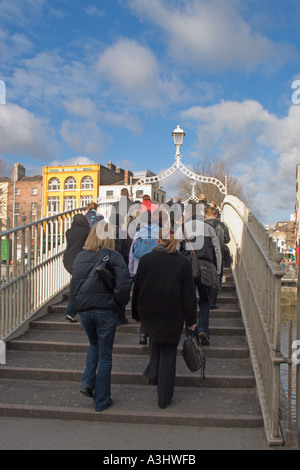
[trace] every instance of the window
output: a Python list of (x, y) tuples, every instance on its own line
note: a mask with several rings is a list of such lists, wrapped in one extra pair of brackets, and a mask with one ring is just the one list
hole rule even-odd
[(93, 189), (93, 179), (89, 176), (85, 176), (81, 181), (81, 189), (85, 190), (88, 189)]
[(20, 195), (21, 193), (20, 188), (15, 188), (15, 195)]
[(49, 180), (48, 186), (48, 190), (51, 191), (56, 191), (60, 189), (60, 183), (58, 179), (59, 178), (53, 178)]
[(58, 213), (59, 211), (59, 197), (49, 197), (48, 200), (48, 213)]
[(34, 187), (33, 187), (31, 191), (31, 194), (34, 195), (38, 195), (38, 188)]
[(82, 196), (80, 200), (80, 206), (83, 207), (87, 206), (89, 203), (93, 202), (93, 196)]
[(38, 206), (37, 202), (32, 202), (31, 205), (31, 216), (33, 217), (37, 217)]
[(143, 196), (143, 190), (137, 190), (136, 193), (136, 198), (142, 198)]
[(65, 184), (64, 189), (67, 190), (75, 190), (76, 188), (76, 181), (74, 177), (69, 177), (65, 180)]
[(66, 211), (71, 210), (76, 208), (76, 197), (74, 196), (66, 196), (64, 199), (64, 210)]
[(20, 203), (15, 203), (15, 215), (20, 215)]
[(107, 190), (106, 193), (106, 198), (109, 199), (113, 199), (114, 197), (114, 191), (111, 190)]

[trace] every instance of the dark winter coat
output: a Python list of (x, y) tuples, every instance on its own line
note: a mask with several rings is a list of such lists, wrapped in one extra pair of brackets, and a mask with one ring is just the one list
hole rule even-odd
[(85, 217), (87, 220), (90, 226), (91, 229), (95, 224), (96, 223), (104, 219), (103, 215), (99, 214), (98, 215), (94, 209), (92, 209), (87, 212), (86, 211)]
[(196, 313), (197, 305), (191, 263), (177, 251), (172, 254), (168, 254), (163, 247), (158, 246), (149, 253), (143, 256), (139, 263), (134, 283), (132, 302), (132, 317), (137, 320), (141, 320), (145, 328), (148, 332), (150, 340), (160, 343), (178, 343), (183, 330), (184, 320), (189, 327), (196, 323)]
[[(73, 272), (70, 289), (70, 299), (74, 308), (77, 313), (98, 309), (105, 310), (110, 310), (118, 312), (121, 307), (126, 305), (130, 298), (130, 290), (132, 282), (127, 266), (122, 256), (115, 250), (104, 249), (96, 252), (94, 251), (83, 250), (76, 258), (73, 267)], [(101, 265), (104, 257), (108, 255), (115, 273), (115, 288), (113, 293), (98, 279), (98, 275), (95, 269)]]
[(71, 228), (66, 231), (66, 237), (67, 247), (64, 254), (63, 259), (64, 267), (71, 275), (74, 261), (76, 257), (82, 249), (88, 236), (90, 231), (90, 227), (89, 223), (86, 218), (83, 214), (76, 214), (73, 219)]
[(209, 224), (214, 228), (219, 241), (221, 251), (222, 255), (222, 259), (224, 262), (225, 256), (225, 247), (224, 245), (229, 243), (230, 241), (230, 237), (228, 229), (226, 225), (222, 222), (216, 218), (209, 218), (204, 221)]
[[(192, 242), (192, 246), (198, 259), (206, 260), (214, 263), (217, 269), (218, 274), (222, 273), (221, 272), (222, 262), (222, 255), (218, 238), (215, 231), (213, 227), (201, 219), (197, 219), (197, 221), (197, 222), (202, 224), (201, 234), (188, 238)], [(192, 257), (190, 249), (190, 244), (184, 239), (180, 244), (180, 253), (184, 256), (186, 256), (190, 261)], [(185, 222), (187, 224), (192, 222), (192, 217)]]

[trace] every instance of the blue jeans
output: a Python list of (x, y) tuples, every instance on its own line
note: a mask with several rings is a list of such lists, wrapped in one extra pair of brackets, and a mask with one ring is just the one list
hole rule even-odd
[(198, 319), (198, 329), (199, 333), (202, 332), (206, 333), (207, 336), (210, 337), (209, 326), (210, 301), (210, 288), (207, 287), (202, 285), (201, 282), (197, 282), (196, 285), (198, 289), (199, 297), (199, 305), (200, 311)]
[(86, 366), (82, 380), (82, 385), (85, 385), (94, 390), (95, 411), (100, 411), (106, 408), (111, 398), (111, 381), (112, 359), (112, 353), (117, 321), (117, 313), (109, 310), (98, 310), (83, 312), (79, 314), (81, 323), (88, 337), (90, 344), (87, 355), (86, 362)]
[(75, 313), (74, 308), (70, 300), (69, 299), (65, 313), (65, 315), (68, 315), (74, 318), (75, 318), (76, 314), (76, 311)]

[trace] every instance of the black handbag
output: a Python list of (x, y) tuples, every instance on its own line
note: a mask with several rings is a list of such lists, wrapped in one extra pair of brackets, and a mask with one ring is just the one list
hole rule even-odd
[(102, 263), (100, 266), (95, 269), (98, 275), (99, 280), (111, 291), (114, 292), (115, 286), (115, 274), (114, 269), (109, 259), (108, 255), (103, 258)]
[(186, 238), (186, 242), (190, 245), (189, 251), (190, 250), (192, 257), (192, 266), (193, 276), (195, 280), (200, 280), (201, 284), (206, 287), (213, 288), (218, 288), (219, 284), (216, 266), (212, 262), (202, 259), (198, 259), (192, 246), (190, 242)]
[(182, 355), (187, 366), (191, 372), (202, 371), (202, 377), (205, 381), (206, 358), (201, 348), (199, 339), (198, 334), (194, 335), (189, 334), (184, 341), (182, 351)]

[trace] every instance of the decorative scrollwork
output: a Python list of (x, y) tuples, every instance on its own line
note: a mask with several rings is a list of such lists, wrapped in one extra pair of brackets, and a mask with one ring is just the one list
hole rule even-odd
[[(180, 158), (176, 157), (175, 162), (170, 168), (157, 175), (149, 177), (142, 178), (135, 183), (135, 185), (140, 185), (156, 183), (165, 179), (172, 175), (173, 173), (179, 169), (184, 175), (199, 182), (204, 183), (208, 183), (213, 184), (218, 187), (219, 190), (222, 194), (227, 195), (227, 189), (225, 185), (215, 177), (211, 177), (207, 176), (199, 175), (190, 170), (183, 165)], [(194, 197), (196, 201), (199, 198)]]

